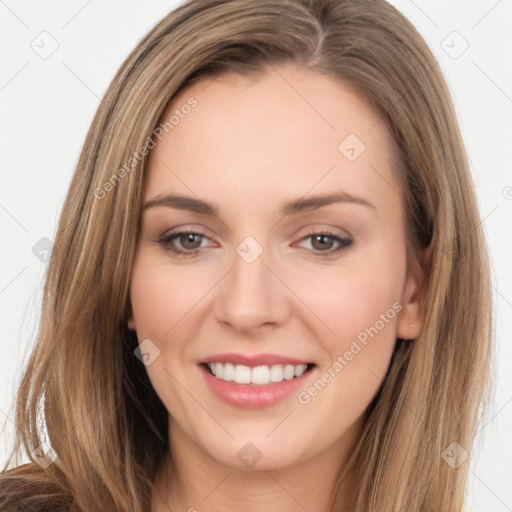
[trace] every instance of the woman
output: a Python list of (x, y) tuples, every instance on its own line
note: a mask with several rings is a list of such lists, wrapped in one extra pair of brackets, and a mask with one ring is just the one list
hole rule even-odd
[[(407, 20), (384, 1), (264, 0), (260, 2), (192, 0), (169, 14), (140, 42), (116, 75), (93, 121), (64, 206), (47, 275), (39, 339), (22, 381), (17, 405), (18, 449), (25, 448), (33, 462), (2, 474), (3, 509), (98, 510), (268, 510), (419, 511), (462, 510), (470, 449), (487, 381), (491, 334), (491, 311), (487, 256), (467, 160), (447, 87), (425, 42)], [(38, 405), (44, 412), (48, 444), (37, 420)]]

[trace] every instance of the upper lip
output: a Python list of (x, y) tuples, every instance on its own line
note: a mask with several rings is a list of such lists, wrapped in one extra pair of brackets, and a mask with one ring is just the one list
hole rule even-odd
[(292, 364), (293, 365), (312, 364), (311, 362), (302, 359), (281, 355), (266, 353), (250, 355), (233, 353), (225, 353), (223, 354), (218, 354), (207, 357), (199, 361), (202, 363), (214, 363), (216, 362), (238, 364), (250, 367), (255, 367), (265, 365), (270, 366), (279, 364), (282, 365)]

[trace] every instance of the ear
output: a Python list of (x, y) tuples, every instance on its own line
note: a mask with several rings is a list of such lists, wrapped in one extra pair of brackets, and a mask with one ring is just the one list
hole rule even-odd
[(128, 322), (128, 327), (132, 330), (136, 330), (136, 326), (135, 321), (132, 314), (129, 319)]
[(419, 336), (423, 326), (424, 320), (421, 306), (424, 289), (424, 269), (430, 257), (430, 247), (424, 251), (416, 255), (407, 275), (401, 299), (402, 309), (399, 314), (397, 325), (397, 337), (401, 339), (410, 340), (414, 339)]

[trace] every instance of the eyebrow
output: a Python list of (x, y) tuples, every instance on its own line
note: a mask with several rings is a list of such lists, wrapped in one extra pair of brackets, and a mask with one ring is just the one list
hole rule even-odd
[[(337, 203), (347, 203), (365, 206), (376, 210), (376, 207), (366, 199), (342, 191), (337, 192), (297, 199), (283, 204), (280, 210), (281, 215), (286, 216), (295, 215), (307, 211), (318, 209), (322, 207)], [(144, 210), (155, 207), (161, 206), (190, 211), (207, 215), (218, 217), (220, 213), (219, 209), (216, 205), (188, 196), (184, 196), (170, 193), (172, 194), (159, 194), (145, 203)]]

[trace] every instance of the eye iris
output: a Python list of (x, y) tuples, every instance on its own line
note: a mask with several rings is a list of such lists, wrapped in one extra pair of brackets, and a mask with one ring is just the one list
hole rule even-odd
[[(316, 235), (312, 237), (312, 244), (315, 249), (329, 249), (332, 244), (333, 243), (330, 236), (328, 235), (323, 234), (319, 235)], [(331, 240), (327, 242), (327, 246), (321, 242), (319, 247), (315, 247), (315, 243), (318, 239), (319, 240), (325, 241), (325, 239)]]
[[(184, 248), (193, 250), (199, 247), (201, 242), (200, 237), (200, 235), (195, 234), (191, 233), (187, 233), (180, 236), (180, 244), (181, 242)], [(194, 238), (196, 238), (196, 245), (192, 247), (186, 245), (190, 242), (193, 246), (194, 244)], [(197, 240), (199, 241), (199, 245), (197, 245)]]

